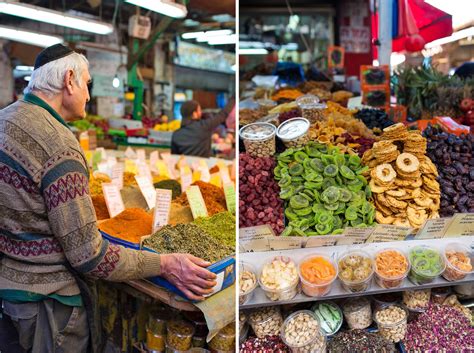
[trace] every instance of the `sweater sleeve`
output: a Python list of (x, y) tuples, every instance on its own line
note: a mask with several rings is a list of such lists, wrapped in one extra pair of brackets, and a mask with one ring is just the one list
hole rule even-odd
[(218, 113), (207, 119), (201, 120), (199, 122), (201, 125), (201, 129), (211, 131), (221, 124), (223, 124), (226, 120), (228, 116), (232, 111), (235, 105), (235, 99), (231, 98), (226, 106)]
[(158, 254), (145, 251), (137, 251), (112, 244), (101, 236), (98, 230), (95, 212), (89, 192), (88, 171), (79, 152), (72, 150), (52, 157), (47, 163), (42, 177), (40, 186), (44, 199), (51, 230), (62, 246), (65, 256), (71, 265), (79, 272), (95, 278), (100, 278), (112, 281), (121, 281), (155, 276), (160, 274), (160, 258)]

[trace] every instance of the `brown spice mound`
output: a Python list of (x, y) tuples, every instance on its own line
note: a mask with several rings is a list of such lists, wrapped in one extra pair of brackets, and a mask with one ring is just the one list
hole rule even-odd
[(112, 236), (134, 243), (139, 243), (142, 236), (148, 235), (152, 233), (152, 229), (153, 217), (144, 210), (139, 208), (130, 208), (125, 210), (115, 217), (105, 221), (99, 225), (99, 228), (106, 233)]
[(110, 218), (106, 204), (105, 199), (103, 195), (98, 195), (96, 196), (91, 196), (97, 219), (98, 220), (102, 220)]
[[(197, 181), (191, 185), (196, 185), (200, 188), (209, 216), (213, 216), (214, 214), (226, 211), (226, 204), (225, 197), (224, 193), (222, 189), (212, 184), (205, 182)], [(185, 192), (174, 201), (184, 206), (189, 206), (188, 200)]]

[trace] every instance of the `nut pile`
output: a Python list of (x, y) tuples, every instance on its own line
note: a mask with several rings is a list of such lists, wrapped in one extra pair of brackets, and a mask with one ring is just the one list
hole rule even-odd
[(392, 342), (396, 343), (402, 340), (405, 336), (407, 328), (407, 312), (402, 308), (398, 306), (393, 305), (382, 309), (376, 312), (375, 316), (375, 320), (378, 324), (379, 334), (388, 340)]
[(420, 290), (408, 290), (403, 292), (403, 304), (410, 309), (423, 309), (428, 307), (430, 301), (431, 293), (431, 289), (424, 289)]
[(243, 139), (246, 152), (250, 155), (254, 157), (264, 157), (273, 156), (276, 150), (275, 135), (275, 129), (273, 125), (266, 123), (255, 123), (253, 124), (247, 125), (240, 130), (240, 134)]
[(281, 256), (276, 256), (273, 260), (266, 263), (263, 267), (260, 278), (260, 283), (268, 298), (275, 301), (282, 300), (291, 300), (297, 293), (297, 285), (299, 281), (299, 277), (296, 264), (292, 260), (287, 257)]
[(255, 122), (259, 119), (263, 117), (267, 114), (268, 110), (263, 108), (255, 109), (250, 109), (247, 108), (239, 110), (239, 124), (241, 125), (245, 125), (250, 124)]
[(324, 351), (325, 339), (320, 330), (318, 321), (311, 312), (301, 311), (293, 314), (292, 316), (288, 318), (283, 328), (282, 337), (285, 343), (292, 348), (293, 353), (315, 353)]
[(268, 307), (252, 312), (249, 316), (249, 321), (256, 336), (260, 338), (270, 335), (279, 335), (283, 321), (280, 311), (277, 307)]
[(253, 290), (257, 284), (257, 280), (256, 276), (253, 272), (248, 270), (244, 270), (239, 272), (239, 303), (240, 305), (244, 304), (247, 300), (248, 296)]
[(370, 326), (372, 322), (372, 315), (370, 302), (366, 298), (362, 297), (349, 300), (344, 304), (343, 309), (344, 316), (346, 319), (348, 326), (352, 329), (364, 329)]
[(383, 130), (382, 141), (376, 142), (371, 150), (367, 151), (362, 158), (362, 162), (370, 167), (370, 186), (377, 211), (375, 217), (379, 224), (391, 224), (408, 227), (420, 228), (426, 220), (439, 217), (438, 211), (440, 207), (440, 187), (436, 179), (438, 175), (437, 168), (429, 158), (425, 156), (427, 141), (416, 131), (408, 132), (404, 124), (395, 124)]

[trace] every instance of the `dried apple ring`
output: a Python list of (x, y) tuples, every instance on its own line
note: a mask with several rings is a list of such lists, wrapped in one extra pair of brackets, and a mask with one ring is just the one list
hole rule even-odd
[(413, 155), (409, 153), (402, 153), (397, 157), (396, 164), (399, 169), (405, 173), (411, 173), (415, 172), (419, 169), (420, 165), (419, 160)]

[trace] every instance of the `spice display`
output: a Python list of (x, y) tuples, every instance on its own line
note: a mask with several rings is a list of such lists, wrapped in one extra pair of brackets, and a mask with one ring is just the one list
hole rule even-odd
[(338, 333), (328, 342), (328, 353), (342, 353), (365, 352), (377, 353), (382, 352), (396, 352), (394, 344), (377, 334), (367, 332), (364, 330), (351, 330)]
[(428, 141), (428, 149), (427, 154), (435, 164), (439, 173), (439, 180), (441, 191), (441, 204), (440, 213), (441, 217), (449, 217), (457, 213), (461, 213), (474, 212), (474, 167), (473, 160), (474, 136), (471, 134), (458, 136), (444, 132), (441, 128), (437, 128), (433, 126), (429, 126), (423, 133)]
[(163, 180), (159, 182), (154, 183), (154, 188), (159, 189), (164, 189), (171, 190), (172, 192), (172, 198), (173, 200), (180, 196), (182, 191), (181, 192), (181, 187), (180, 183), (175, 180), (174, 180), (166, 179), (168, 180)]
[(416, 130), (408, 132), (404, 124), (396, 124), (384, 129), (382, 136), (382, 141), (376, 142), (371, 150), (367, 151), (362, 158), (363, 163), (370, 167), (370, 188), (372, 192), (376, 208), (376, 213), (375, 217), (378, 223), (385, 224), (391, 224), (408, 227), (420, 228), (426, 220), (439, 217), (438, 211), (440, 207), (440, 188), (436, 178), (438, 174), (436, 167), (429, 158), (425, 157), (426, 141)]
[(190, 223), (194, 220), (191, 209), (189, 206), (184, 206), (174, 201), (171, 204), (170, 210), (169, 219), (168, 223), (171, 225), (184, 224)]
[(105, 197), (102, 195), (98, 195), (94, 196), (91, 196), (92, 201), (95, 211), (97, 219), (98, 220), (102, 220), (110, 218), (110, 217), (105, 200)]
[(372, 314), (370, 302), (367, 298), (364, 297), (348, 299), (343, 306), (343, 313), (348, 325), (352, 329), (364, 329), (370, 326), (372, 322)]
[(396, 343), (402, 340), (405, 336), (407, 329), (407, 324), (408, 314), (406, 310), (400, 306), (395, 305), (391, 305), (380, 309), (375, 313), (374, 319), (377, 324), (378, 328), (378, 333), (383, 337), (392, 342)]
[(192, 325), (186, 321), (180, 320), (174, 320), (167, 323), (167, 345), (173, 349), (178, 350), (187, 350), (191, 348), (192, 344), (192, 338), (194, 333), (194, 329)]
[(300, 91), (296, 89), (281, 89), (273, 95), (272, 95), (271, 99), (278, 102), (285, 101), (293, 101), (297, 99), (299, 97), (303, 95), (304, 94)]
[(330, 336), (335, 334), (339, 330), (342, 325), (343, 319), (343, 315), (341, 309), (335, 304), (331, 302), (319, 302), (313, 305), (311, 309), (319, 320), (319, 324), (326, 335)]
[(283, 213), (283, 201), (278, 197), (280, 188), (274, 178), (273, 171), (275, 167), (275, 160), (271, 158), (253, 158), (247, 154), (240, 154), (239, 159), (239, 227), (248, 227), (266, 224), (271, 226), (277, 236), (284, 230)]
[(364, 291), (369, 287), (372, 276), (374, 272), (373, 263), (369, 255), (363, 251), (357, 250), (353, 251), (350, 251), (343, 255), (338, 262), (339, 268), (339, 273), (338, 275), (342, 282), (343, 287), (350, 292), (359, 292)]
[(257, 279), (255, 270), (252, 265), (245, 263), (241, 262), (239, 269), (239, 304), (241, 305), (247, 302), (250, 298), (253, 292), (257, 285)]
[(131, 186), (136, 186), (138, 185), (135, 178), (135, 174), (130, 172), (124, 172), (123, 177), (123, 185), (124, 187)]
[(425, 284), (430, 283), (443, 272), (445, 268), (445, 264), (441, 256), (437, 250), (426, 246), (416, 246), (410, 250), (409, 255), (411, 266), (409, 278), (414, 284)]
[(260, 338), (271, 335), (279, 335), (280, 331), (283, 321), (281, 314), (278, 307), (268, 307), (266, 308), (259, 309), (253, 312), (249, 316), (249, 322), (256, 336)]
[(294, 109), (292, 110), (280, 113), (278, 118), (280, 124), (284, 122), (293, 118), (300, 117), (303, 115), (299, 109)]
[(264, 157), (273, 156), (276, 150), (275, 137), (276, 129), (274, 125), (267, 123), (261, 123), (259, 122), (247, 125), (246, 125), (240, 129), (239, 134), (243, 140), (246, 152), (253, 157)]
[(236, 335), (235, 328), (235, 324), (236, 323), (232, 322), (219, 331), (215, 337), (209, 342), (209, 348), (214, 350), (225, 351), (230, 351), (235, 352), (235, 339)]
[(278, 166), (274, 169), (275, 178), (281, 188), (280, 196), (286, 203), (285, 216), (289, 222), (282, 235), (292, 235), (309, 236), (341, 233), (343, 228), (348, 226), (357, 227), (364, 227), (374, 224), (374, 207), (367, 200), (367, 182), (361, 174), (365, 170), (360, 164), (360, 158), (356, 155), (341, 154), (338, 148), (316, 143), (310, 143), (300, 150), (288, 149), (278, 156)]
[(260, 285), (269, 299), (274, 301), (283, 300), (291, 300), (297, 293), (297, 287), (299, 280), (296, 264), (289, 258), (282, 256), (278, 256), (264, 264), (262, 269), (259, 280)]
[(313, 312), (305, 310), (301, 311), (298, 311), (290, 315), (285, 321), (283, 325), (281, 335), (282, 339), (291, 349), (293, 353), (312, 353), (325, 352), (326, 340), (325, 335), (321, 332), (319, 324)]
[(90, 195), (92, 196), (96, 196), (103, 195), (102, 184), (105, 183), (110, 183), (111, 179), (106, 175), (101, 173), (95, 173), (95, 175), (93, 174), (90, 175), (89, 183)]
[(126, 187), (124, 187), (120, 190), (121, 196), (123, 200), (125, 208), (137, 208), (148, 209), (148, 205), (142, 193), (138, 187), (130, 186)]
[(277, 137), (283, 141), (284, 145), (288, 148), (300, 148), (305, 146), (309, 141), (309, 137), (308, 132), (310, 125), (310, 121), (304, 118), (298, 118), (290, 119), (279, 125), (278, 129), (276, 133)]
[(144, 240), (143, 246), (164, 254), (173, 253), (188, 253), (210, 262), (215, 262), (224, 258), (230, 255), (234, 252), (234, 248), (226, 245), (212, 237), (197, 226), (193, 224), (180, 224), (175, 226), (168, 225), (162, 228), (150, 237)]
[(194, 221), (194, 225), (195, 224), (202, 229), (208, 234), (221, 242), (226, 245), (230, 247), (235, 247), (236, 224), (235, 226), (236, 221), (235, 217), (231, 212), (226, 211), (226, 212), (217, 213), (211, 217), (205, 218), (199, 218)]
[(240, 353), (253, 353), (257, 352), (262, 353), (291, 353), (291, 351), (282, 341), (279, 335), (273, 335), (271, 336), (266, 336), (262, 338), (254, 337), (249, 339), (240, 345)]
[[(223, 189), (209, 183), (201, 181), (197, 181), (192, 184), (198, 186), (200, 190), (204, 200), (209, 216), (213, 216), (214, 214), (226, 211), (226, 203), (224, 194)], [(173, 201), (180, 204), (184, 206), (190, 206), (185, 192), (179, 197)]]
[(375, 257), (375, 267), (376, 281), (379, 286), (383, 288), (396, 288), (401, 285), (409, 270), (409, 264), (408, 260), (404, 254), (398, 250), (392, 249), (385, 249), (377, 253)]
[(459, 311), (449, 306), (435, 304), (431, 304), (427, 311), (421, 314), (418, 319), (408, 324), (407, 334), (403, 342), (407, 351), (412, 352), (423, 352), (427, 351), (436, 352), (444, 352), (453, 351), (454, 346), (456, 352), (470, 352), (474, 350), (474, 329), (471, 325), (470, 321)]
[(386, 112), (382, 109), (377, 109), (365, 108), (360, 110), (355, 114), (355, 118), (359, 119), (370, 129), (377, 129), (382, 130), (394, 124), (395, 124), (388, 116)]
[(444, 251), (444, 257), (446, 265), (446, 268), (443, 274), (444, 278), (449, 281), (456, 281), (464, 279), (467, 275), (473, 272), (472, 260), (473, 256), (472, 250), (467, 246), (463, 244), (459, 243), (452, 243), (447, 245)]
[(412, 309), (424, 309), (428, 307), (430, 301), (431, 293), (431, 289), (423, 289), (421, 290), (407, 290), (403, 292), (403, 303), (407, 308)]
[(130, 208), (125, 210), (116, 216), (99, 224), (100, 231), (101, 230), (109, 235), (134, 243), (140, 243), (141, 237), (152, 233), (152, 229), (153, 217), (144, 210), (139, 208)]
[(301, 261), (299, 269), (302, 285), (302, 290), (306, 295), (316, 297), (325, 295), (330, 291), (332, 283), (335, 279), (337, 275), (336, 267), (332, 260), (328, 257), (323, 255), (310, 255)]

